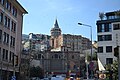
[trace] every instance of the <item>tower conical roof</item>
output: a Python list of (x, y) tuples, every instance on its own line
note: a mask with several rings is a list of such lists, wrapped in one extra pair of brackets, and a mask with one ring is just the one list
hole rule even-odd
[(51, 36), (58, 37), (60, 34), (61, 36), (61, 29), (59, 27), (57, 19), (56, 19), (52, 29), (51, 30)]
[(54, 28), (59, 28), (58, 22), (56, 18), (54, 25)]

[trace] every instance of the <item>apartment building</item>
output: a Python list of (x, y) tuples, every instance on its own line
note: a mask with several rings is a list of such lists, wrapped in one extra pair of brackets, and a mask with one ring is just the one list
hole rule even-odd
[(0, 78), (4, 79), (2, 80), (6, 80), (10, 79), (13, 74), (14, 73), (17, 77), (19, 70), (19, 68), (21, 49), (22, 32), (23, 19), (23, 15), (27, 13), (27, 12), (20, 4), (17, 0), (0, 0), (0, 75), (1, 73)]
[(29, 36), (29, 40), (31, 40), (31, 48), (38, 51), (45, 51), (49, 49), (50, 45), (49, 40), (50, 40), (50, 36), (49, 35), (41, 34), (36, 34), (30, 33)]
[[(106, 68), (104, 68), (106, 64), (112, 64), (115, 59), (116, 61), (116, 57), (114, 55), (114, 49), (116, 46), (120, 46), (120, 10), (116, 11), (110, 12), (100, 14), (99, 16), (101, 16), (101, 20), (98, 20), (97, 23), (97, 30), (98, 46), (98, 54), (97, 52), (98, 56), (98, 60), (99, 70), (103, 70)], [(99, 67), (102, 66), (104, 67)]]

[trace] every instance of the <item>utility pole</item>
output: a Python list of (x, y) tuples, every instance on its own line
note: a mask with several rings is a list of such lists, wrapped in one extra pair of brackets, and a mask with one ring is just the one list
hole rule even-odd
[(28, 65), (28, 80), (30, 80), (30, 68), (31, 56), (31, 48), (32, 50), (31, 45), (31, 39), (29, 39), (29, 47), (30, 45), (29, 49), (28, 60), (29, 60)]

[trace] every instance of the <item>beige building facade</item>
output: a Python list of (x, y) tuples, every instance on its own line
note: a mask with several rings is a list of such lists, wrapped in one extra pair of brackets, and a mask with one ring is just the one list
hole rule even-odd
[(27, 12), (20, 4), (17, 0), (0, 0), (0, 69), (1, 75), (3, 80), (7, 80), (10, 79), (11, 76), (16, 74), (17, 77), (19, 70), (20, 57), (21, 51), (21, 45), (22, 33), (23, 19), (23, 15), (27, 13)]

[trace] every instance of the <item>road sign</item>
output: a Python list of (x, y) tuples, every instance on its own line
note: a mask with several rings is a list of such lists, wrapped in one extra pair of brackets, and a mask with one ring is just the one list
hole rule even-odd
[(16, 80), (16, 76), (12, 76), (11, 80)]

